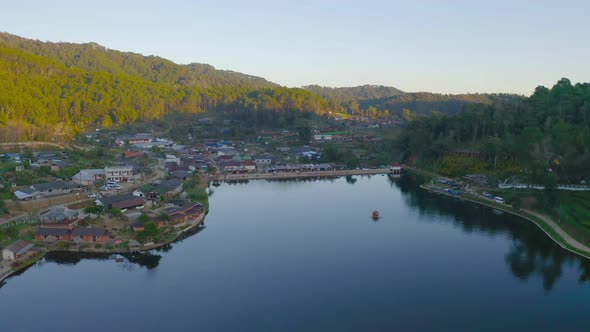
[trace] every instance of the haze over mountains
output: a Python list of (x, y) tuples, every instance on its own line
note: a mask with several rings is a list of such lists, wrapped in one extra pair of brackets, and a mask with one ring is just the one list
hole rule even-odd
[(452, 113), (459, 111), (466, 103), (490, 104), (499, 99), (514, 98), (510, 95), (471, 94), (467, 95), (445, 95), (426, 93), (406, 93), (392, 87), (366, 85), (347, 88), (329, 88), (312, 85), (301, 88), (286, 88), (262, 78), (236, 72), (216, 69), (210, 65), (197, 63), (181, 65), (157, 56), (144, 56), (139, 54), (108, 49), (95, 43), (56, 43), (27, 39), (7, 33), (0, 33), (0, 122), (5, 140), (40, 139), (58, 134), (70, 136), (90, 126), (110, 127), (141, 120), (158, 119), (172, 112), (187, 112), (194, 113), (207, 111), (232, 112), (309, 112), (321, 115), (337, 112), (360, 114), (372, 107), (373, 112), (386, 112), (394, 116), (401, 116), (402, 109), (407, 108), (413, 112), (427, 114), (433, 111)]

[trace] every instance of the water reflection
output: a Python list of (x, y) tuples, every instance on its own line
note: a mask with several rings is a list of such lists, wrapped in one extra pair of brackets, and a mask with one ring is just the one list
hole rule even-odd
[(82, 252), (73, 252), (69, 251), (55, 252), (51, 252), (46, 255), (43, 260), (39, 261), (36, 265), (42, 265), (48, 263), (56, 263), (64, 265), (76, 265), (83, 260), (115, 260), (119, 257), (124, 257), (123, 265), (126, 269), (131, 271), (134, 270), (131, 265), (135, 265), (149, 269), (147, 270), (155, 269), (159, 264), (163, 256), (158, 253), (165, 253), (173, 249), (174, 244), (183, 242), (186, 239), (202, 231), (206, 227), (203, 226), (197, 227), (182, 235), (175, 241), (171, 243), (155, 249), (148, 251), (129, 254), (86, 253)]
[(466, 233), (476, 232), (486, 234), (491, 237), (506, 233), (512, 240), (512, 244), (509, 250), (505, 255), (505, 260), (514, 277), (523, 280), (536, 276), (541, 277), (543, 287), (546, 291), (550, 291), (561, 276), (564, 264), (578, 264), (580, 272), (579, 283), (590, 281), (590, 260), (582, 258), (563, 249), (556, 244), (543, 232), (537, 228), (531, 229), (530, 222), (509, 214), (490, 213), (491, 208), (432, 194), (420, 188), (421, 179), (413, 176), (405, 176), (400, 179), (389, 178), (391, 186), (399, 188), (406, 204), (418, 210), (421, 215), (449, 216), (455, 218), (420, 218), (426, 221), (435, 222), (452, 220), (453, 224)]

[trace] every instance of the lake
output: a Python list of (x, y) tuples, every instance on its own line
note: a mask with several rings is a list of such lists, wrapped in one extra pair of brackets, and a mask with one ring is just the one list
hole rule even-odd
[[(252, 181), (247, 184), (225, 184), (213, 189), (205, 228), (165, 248), (117, 262), (114, 257), (53, 253), (19, 275), (9, 278), (0, 289), (0, 331), (7, 331), (418, 331), (587, 331), (590, 323), (590, 262), (560, 248), (532, 223), (492, 209), (433, 195), (419, 188), (412, 177), (395, 180), (385, 176), (339, 178), (330, 180), (274, 182)], [(381, 220), (372, 221), (371, 211), (380, 210)]]

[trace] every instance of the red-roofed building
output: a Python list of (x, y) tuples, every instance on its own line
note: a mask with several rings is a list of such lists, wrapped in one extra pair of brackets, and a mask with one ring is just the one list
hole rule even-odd
[(124, 156), (126, 159), (130, 159), (140, 157), (144, 155), (144, 153), (143, 152), (135, 151), (125, 151)]

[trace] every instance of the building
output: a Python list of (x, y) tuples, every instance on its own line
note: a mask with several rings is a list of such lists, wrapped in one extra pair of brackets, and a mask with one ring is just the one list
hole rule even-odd
[(133, 196), (140, 197), (146, 197), (146, 195), (140, 190), (134, 190), (132, 194)]
[(79, 228), (72, 231), (71, 236), (72, 241), (79, 242), (81, 240), (85, 242), (107, 242), (110, 238), (110, 233), (106, 229), (94, 228)]
[(242, 164), (241, 162), (233, 160), (229, 160), (220, 162), (221, 167), (224, 172), (235, 173), (239, 173), (243, 171)]
[(30, 188), (26, 188), (24, 189), (18, 190), (13, 193), (16, 199), (19, 200), (28, 200), (37, 199), (41, 197), (41, 194), (35, 190)]
[(140, 144), (152, 142), (154, 141), (154, 138), (149, 135), (145, 134), (136, 134), (138, 135), (127, 136), (121, 137), (116, 139), (115, 143), (119, 146), (122, 146), (128, 143), (129, 144)]
[(390, 172), (395, 176), (400, 176), (401, 174), (401, 164), (397, 163), (394, 163), (390, 164)]
[(2, 158), (4, 158), (8, 160), (13, 162), (20, 163), (22, 162), (22, 158), (20, 154), (18, 153), (4, 153), (3, 155), (2, 153)]
[(148, 193), (148, 197), (153, 198), (159, 197), (161, 195), (165, 195), (168, 197), (173, 196), (182, 192), (183, 186), (183, 181), (180, 179), (173, 178), (161, 182), (153, 187)]
[(145, 204), (145, 199), (142, 197), (135, 196), (131, 194), (122, 195), (110, 196), (102, 197), (96, 200), (96, 204), (104, 206), (107, 209), (118, 208), (122, 210), (131, 209), (140, 209), (144, 208)]
[(268, 156), (257, 156), (253, 158), (256, 164), (264, 166), (269, 165), (272, 163), (272, 158)]
[(180, 223), (194, 220), (196, 218), (203, 212), (202, 204), (198, 203), (192, 203), (190, 204), (186, 204), (182, 206), (177, 206), (168, 208), (164, 211), (170, 216), (170, 221), (173, 223)]
[(313, 137), (315, 141), (331, 141), (332, 139), (332, 135), (330, 134), (317, 134)]
[(124, 156), (125, 159), (130, 159), (140, 157), (144, 155), (145, 154), (144, 152), (136, 151), (131, 151), (127, 150), (129, 151), (125, 151)]
[(47, 212), (41, 214), (40, 218), (43, 225), (48, 228), (60, 228), (72, 230), (77, 226), (79, 219), (79, 214), (77, 211), (71, 210), (66, 207), (60, 206), (53, 208)]
[(175, 170), (169, 173), (174, 177), (174, 178), (182, 180), (186, 180), (190, 175), (190, 173), (184, 170)]
[(89, 186), (94, 185), (96, 181), (100, 179), (104, 179), (106, 174), (105, 169), (87, 169), (81, 170), (75, 175), (71, 178), (72, 182), (85, 186)]
[(125, 165), (123, 166), (111, 166), (105, 167), (105, 174), (106, 180), (110, 181), (123, 182), (127, 182), (133, 179), (133, 166)]
[(2, 254), (3, 260), (10, 261), (14, 261), (19, 257), (23, 255), (31, 249), (34, 245), (25, 241), (21, 240), (17, 240), (17, 241), (13, 243), (7, 247), (3, 249)]
[(256, 162), (252, 160), (247, 160), (242, 162), (242, 167), (245, 171), (250, 172), (255, 172), (256, 170)]
[(71, 236), (72, 230), (65, 228), (39, 227), (36, 231), (34, 235), (35, 236), (35, 240), (40, 241), (51, 241), (49, 242), (58, 241), (71, 241)]
[(174, 163), (179, 166), (181, 163), (181, 162), (180, 158), (174, 155), (170, 154), (166, 154), (165, 157), (165, 162), (168, 163)]
[(40, 183), (34, 184), (28, 188), (18, 190), (14, 192), (14, 196), (19, 200), (28, 200), (40, 198), (46, 196), (52, 196), (68, 194), (80, 187), (80, 185), (76, 183), (69, 181), (55, 181), (57, 182)]

